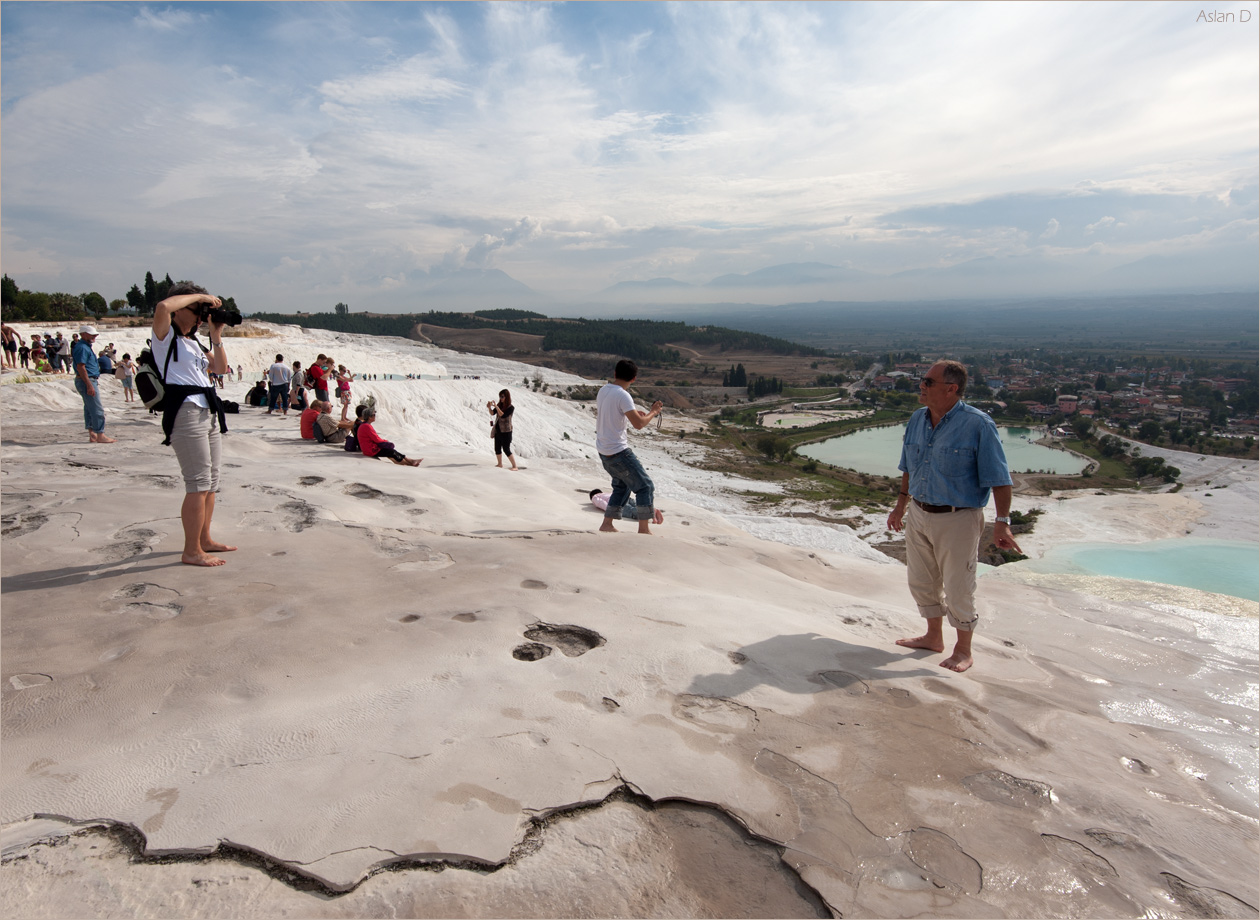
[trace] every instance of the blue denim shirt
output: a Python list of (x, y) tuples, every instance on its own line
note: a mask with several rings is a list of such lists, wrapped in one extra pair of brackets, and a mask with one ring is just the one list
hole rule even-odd
[(100, 370), (97, 358), (89, 345), (84, 340), (78, 340), (73, 343), (72, 352), (73, 361), (74, 365), (82, 364), (86, 365), (86, 373), (89, 378), (99, 377)]
[(1009, 469), (995, 424), (987, 414), (960, 401), (933, 428), (927, 407), (920, 408), (910, 419), (905, 431), (899, 469), (909, 473), (909, 492), (912, 497), (928, 504), (979, 508), (988, 504), (991, 487), (1012, 485)]

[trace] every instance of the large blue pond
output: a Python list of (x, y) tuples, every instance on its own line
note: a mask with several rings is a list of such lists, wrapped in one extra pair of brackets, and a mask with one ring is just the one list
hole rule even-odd
[[(897, 466), (900, 456), (903, 425), (865, 429), (851, 434), (804, 446), (798, 449), (798, 453), (832, 465), (874, 475), (899, 476)], [(1029, 428), (999, 427), (999, 434), (1012, 472), (1033, 472), (1044, 471), (1061, 475), (1081, 473), (1087, 462), (1072, 454), (1033, 443), (1036, 434)]]

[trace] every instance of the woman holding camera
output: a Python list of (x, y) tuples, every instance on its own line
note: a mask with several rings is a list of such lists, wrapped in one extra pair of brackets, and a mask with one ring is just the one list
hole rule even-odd
[(226, 430), (221, 404), (209, 375), (227, 373), (228, 364), (222, 339), (225, 322), (209, 320), (209, 348), (196, 339), (195, 334), (202, 322), (211, 318), (211, 309), (218, 311), (222, 304), (219, 298), (209, 295), (204, 288), (185, 282), (173, 286), (164, 300), (156, 304), (153, 321), (152, 354), (157, 367), (164, 370), (163, 429), (178, 458), (187, 491), (181, 508), (184, 542), (181, 563), (199, 566), (220, 566), (225, 561), (209, 554), (236, 550), (211, 538), (210, 527), (220, 483), (221, 432)]
[(506, 454), (511, 464), (511, 470), (516, 471), (518, 468), (511, 450), (512, 432), (512, 418), (514, 410), (509, 391), (504, 389), (499, 392), (499, 402), (487, 401), (487, 407), (492, 418), (492, 431), (497, 468), (503, 468), (503, 455)]

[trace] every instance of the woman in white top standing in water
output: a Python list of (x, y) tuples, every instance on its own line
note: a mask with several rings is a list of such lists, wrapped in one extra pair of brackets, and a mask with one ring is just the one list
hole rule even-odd
[(210, 530), (218, 484), (221, 450), (219, 401), (209, 374), (226, 374), (229, 368), (222, 339), (224, 323), (209, 323), (209, 350), (192, 337), (201, 324), (206, 307), (221, 307), (221, 301), (196, 285), (181, 283), (172, 287), (166, 298), (154, 307), (152, 351), (157, 367), (165, 369), (166, 406), (162, 425), (178, 457), (187, 492), (181, 508), (184, 542), (181, 562), (198, 566), (221, 566), (225, 561), (210, 553), (232, 552), (237, 548), (212, 539)]

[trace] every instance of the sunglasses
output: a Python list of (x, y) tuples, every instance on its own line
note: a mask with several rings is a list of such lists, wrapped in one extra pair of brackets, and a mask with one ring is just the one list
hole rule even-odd
[(943, 380), (939, 381), (933, 378), (927, 377), (923, 377), (919, 379), (920, 386), (927, 388), (931, 388), (939, 382), (943, 385), (952, 385)]

